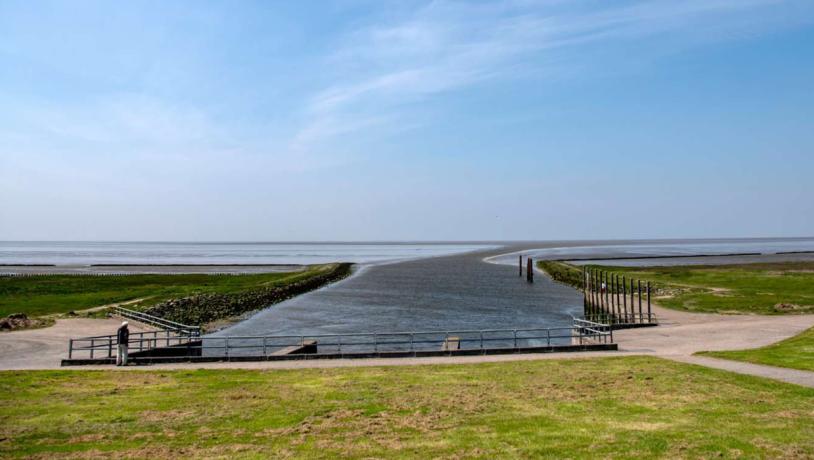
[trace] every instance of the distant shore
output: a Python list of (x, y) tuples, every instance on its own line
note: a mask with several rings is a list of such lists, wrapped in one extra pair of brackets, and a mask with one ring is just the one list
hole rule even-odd
[(149, 264), (69, 265), (38, 265), (0, 265), (0, 275), (55, 275), (59, 274), (76, 275), (119, 275), (142, 274), (251, 274), (302, 271), (308, 265), (288, 264)]

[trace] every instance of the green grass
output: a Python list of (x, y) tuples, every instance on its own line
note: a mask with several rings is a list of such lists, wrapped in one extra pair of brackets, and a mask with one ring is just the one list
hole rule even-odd
[(537, 261), (537, 267), (544, 271), (554, 280), (564, 283), (581, 290), (583, 285), (582, 272), (581, 268), (570, 264), (554, 261)]
[(30, 316), (64, 313), (141, 298), (147, 299), (132, 307), (139, 308), (146, 307), (167, 299), (206, 293), (228, 294), (262, 287), (277, 286), (304, 279), (322, 272), (324, 266), (314, 266), (303, 272), (293, 272), (235, 275), (219, 275), (197, 274), (169, 275), (83, 276), (55, 275), (24, 277), (0, 277), (0, 318), (15, 313), (24, 313)]
[(517, 362), (464, 365), (318, 369), (285, 371), (213, 370), (108, 372), (100, 371), (0, 371), (0, 457), (57, 458), (90, 456), (140, 458), (485, 458), (635, 458), (786, 457), (811, 458), (814, 454), (814, 389), (647, 357)]
[(774, 344), (760, 348), (743, 350), (710, 352), (703, 352), (697, 354), (721, 358), (767, 365), (791, 368), (809, 371), (814, 371), (814, 327), (798, 335)]
[(597, 267), (613, 272), (645, 281), (654, 282), (659, 298), (654, 301), (663, 307), (696, 312), (772, 314), (791, 314), (814, 313), (814, 262), (789, 262), (734, 265), (627, 268), (619, 267)]

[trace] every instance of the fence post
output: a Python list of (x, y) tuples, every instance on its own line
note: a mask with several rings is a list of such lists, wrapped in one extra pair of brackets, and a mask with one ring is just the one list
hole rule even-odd
[(596, 269), (592, 269), (592, 275), (591, 273), (592, 278), (591, 282), (592, 286), (592, 310), (591, 312), (592, 316), (596, 315), (598, 308), (598, 287), (597, 278), (598, 278)]
[(630, 299), (631, 323), (635, 323), (635, 310), (634, 285), (634, 281), (632, 278), (630, 281)]
[(622, 278), (622, 285), (623, 293), (622, 297), (623, 299), (624, 317), (624, 321), (627, 322), (628, 321), (627, 304), (627, 295), (626, 278), (624, 275)]
[(108, 358), (110, 358), (113, 356), (112, 351), (113, 348), (112, 345), (113, 340), (112, 337), (109, 337), (108, 340)]
[(72, 359), (73, 345), (73, 339), (69, 339), (69, 346), (68, 359)]
[(611, 285), (611, 278), (610, 274), (606, 272), (605, 275), (605, 293), (606, 301), (605, 299), (606, 305), (606, 317), (612, 315), (612, 304)]
[(637, 280), (638, 288), (638, 296), (639, 322), (642, 322), (643, 317), (642, 306), (642, 289), (641, 280)]
[(95, 339), (91, 339), (91, 343), (90, 358), (93, 359), (94, 357)]
[(519, 277), (522, 277), (523, 275), (523, 258), (522, 254), (520, 254), (518, 255), (519, 261)]
[(647, 303), (648, 323), (652, 322), (651, 321), (651, 316), (652, 318), (651, 311), (651, 286), (649, 281), (647, 281), (647, 287), (646, 285), (647, 293)]

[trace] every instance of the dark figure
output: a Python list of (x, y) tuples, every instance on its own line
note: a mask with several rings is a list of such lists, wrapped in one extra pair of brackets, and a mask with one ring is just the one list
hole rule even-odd
[(116, 366), (123, 366), (127, 364), (129, 335), (128, 322), (124, 321), (120, 327), (117, 332), (117, 343), (118, 341), (117, 353)]

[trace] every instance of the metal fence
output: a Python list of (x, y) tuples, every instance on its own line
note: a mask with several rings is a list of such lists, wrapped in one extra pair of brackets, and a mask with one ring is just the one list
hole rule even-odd
[(179, 323), (155, 316), (118, 306), (114, 306), (111, 310), (113, 314), (149, 325), (157, 327), (161, 329), (175, 332), (181, 335), (194, 336), (196, 337), (201, 335), (201, 328), (198, 326), (192, 326)]
[[(130, 333), (128, 344), (129, 352), (133, 353), (171, 347), (185, 344), (191, 346), (199, 337), (168, 330)], [(117, 335), (107, 335), (69, 339), (68, 359), (81, 358), (112, 358), (116, 356), (118, 341)]]
[[(235, 357), (263, 357), (290, 355), (333, 355), (338, 356), (396, 354), (414, 356), (428, 352), (486, 352), (490, 350), (522, 350), (570, 345), (599, 344), (613, 344), (613, 332), (609, 325), (581, 319), (574, 319), (572, 326), (548, 328), (407, 332), (270, 336), (251, 336), (195, 337), (171, 331), (136, 333), (130, 335), (129, 347), (130, 353), (173, 347), (173, 356), (181, 358), (186, 357), (230, 358)], [(71, 340), (69, 344), (69, 359), (100, 358), (113, 358), (116, 351), (116, 336), (99, 336)]]
[(655, 314), (639, 313), (634, 313), (630, 312), (628, 313), (619, 315), (615, 314), (600, 313), (589, 315), (585, 315), (584, 318), (591, 321), (612, 326), (621, 326), (630, 327), (639, 325), (646, 326), (653, 326), (658, 325), (658, 319)]

